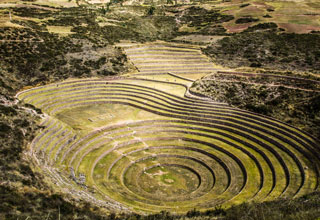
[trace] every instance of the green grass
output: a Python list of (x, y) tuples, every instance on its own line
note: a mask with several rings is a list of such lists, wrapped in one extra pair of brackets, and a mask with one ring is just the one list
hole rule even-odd
[(74, 32), (71, 32), (72, 27), (70, 26), (71, 27), (61, 26), (47, 26), (48, 31), (51, 33), (56, 33), (62, 36), (66, 36), (73, 33)]

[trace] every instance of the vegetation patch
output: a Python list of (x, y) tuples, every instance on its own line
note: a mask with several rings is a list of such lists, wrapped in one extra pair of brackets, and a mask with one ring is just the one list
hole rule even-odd
[(231, 15), (225, 15), (221, 14), (218, 10), (207, 10), (203, 8), (193, 6), (189, 8), (180, 12), (181, 15), (178, 14), (179, 23), (183, 25), (183, 24), (188, 26), (190, 28), (196, 27), (196, 31), (192, 31), (193, 33), (197, 33), (207, 35), (214, 34), (218, 35), (225, 34), (225, 30), (221, 24), (225, 22), (227, 22), (234, 19), (235, 18)]
[(217, 41), (217, 43), (208, 47), (203, 50), (205, 53), (213, 58), (215, 62), (230, 67), (250, 66), (288, 70), (297, 70), (315, 72), (319, 72), (320, 68), (319, 63), (319, 55), (320, 35), (316, 34), (289, 34), (285, 33), (279, 34), (272, 31), (270, 32), (245, 33), (240, 33), (224, 39)]
[(259, 19), (250, 17), (241, 17), (243, 18), (239, 18), (234, 22), (237, 24), (241, 24), (246, 23), (255, 22), (259, 21)]
[(320, 130), (319, 124), (320, 114), (319, 104), (320, 92), (319, 81), (306, 78), (301, 78), (292, 74), (283, 76), (286, 78), (281, 78), (283, 75), (276, 74), (268, 76), (268, 74), (235, 74), (221, 73), (208, 76), (193, 85), (192, 90), (199, 92), (215, 100), (228, 103), (234, 106), (254, 112), (276, 118), (292, 125), (297, 126), (320, 139), (319, 129)]

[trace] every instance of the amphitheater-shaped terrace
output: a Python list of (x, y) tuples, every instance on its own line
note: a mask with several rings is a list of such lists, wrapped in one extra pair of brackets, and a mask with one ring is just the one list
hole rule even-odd
[(224, 103), (220, 103), (190, 93), (188, 89), (194, 80), (214, 70), (214, 66), (197, 49), (181, 45), (159, 44), (144, 45), (123, 45), (131, 61), (136, 65), (140, 72), (125, 77), (74, 79), (22, 91), (17, 95), (20, 100), (38, 107), (46, 114), (41, 123), (44, 127), (31, 144), (30, 150), (59, 187), (77, 192), (74, 196), (101, 204), (107, 202), (109, 209), (125, 209), (150, 213), (165, 210), (176, 212), (185, 212), (192, 209), (207, 210), (219, 205), (228, 206), (246, 201), (267, 201), (282, 197), (293, 197), (303, 195), (319, 188), (319, 171), (320, 159), (319, 142), (313, 137), (298, 129), (274, 119), (231, 107)]

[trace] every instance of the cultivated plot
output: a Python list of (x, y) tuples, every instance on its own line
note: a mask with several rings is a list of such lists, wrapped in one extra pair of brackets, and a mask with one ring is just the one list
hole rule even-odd
[(228, 206), (246, 201), (261, 201), (270, 200), (280, 197), (292, 197), (315, 191), (319, 186), (319, 172), (320, 158), (319, 143), (314, 138), (302, 131), (276, 120), (191, 95), (187, 92), (190, 81), (171, 75), (162, 74), (144, 78), (133, 77), (122, 78), (70, 80), (24, 91), (18, 94), (18, 98), (39, 108), (48, 115), (42, 123), (45, 127), (32, 142), (31, 150), (41, 163), (54, 167), (59, 173), (52, 176), (62, 188), (76, 188), (85, 193), (78, 197), (106, 201), (114, 208), (128, 208), (136, 211), (155, 212), (162, 210), (184, 212), (195, 208), (205, 210), (220, 205)]

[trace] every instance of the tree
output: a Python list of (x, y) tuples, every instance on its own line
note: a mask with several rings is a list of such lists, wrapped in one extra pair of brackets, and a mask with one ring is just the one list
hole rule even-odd
[(148, 13), (146, 14), (150, 16), (154, 14), (155, 8), (154, 6), (150, 6), (150, 7), (147, 12)]

